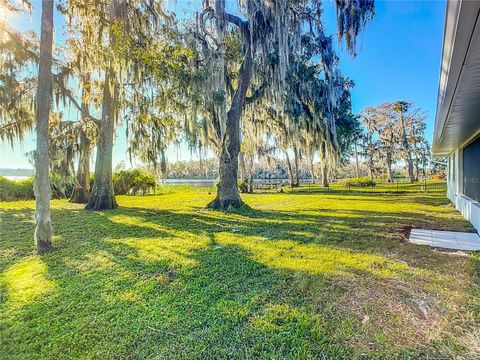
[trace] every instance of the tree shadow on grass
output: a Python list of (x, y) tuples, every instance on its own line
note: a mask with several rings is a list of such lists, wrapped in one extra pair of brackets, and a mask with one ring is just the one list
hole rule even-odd
[[(414, 333), (413, 329), (424, 324), (423, 333), (433, 326), (419, 309), (418, 301), (428, 302), (433, 293), (421, 285), (447, 285), (445, 279), (421, 270), (441, 271), (442, 267), (459, 269), (466, 267), (460, 261), (384, 237), (385, 228), (396, 226), (413, 214), (335, 210), (320, 213), (310, 212), (248, 210), (234, 213), (203, 211), (188, 212), (124, 207), (113, 211), (97, 213), (66, 209), (52, 211), (56, 237), (55, 251), (40, 258), (46, 269), (42, 276), (53, 284), (51, 290), (17, 306), (9, 298), (9, 288), (3, 291), (0, 344), (6, 355), (18, 353), (19, 358), (32, 354), (48, 357), (71, 357), (88, 356), (106, 358), (131, 357), (213, 358), (232, 357), (317, 357), (348, 358), (361, 351), (381, 351), (385, 354), (415, 345), (415, 339), (394, 334)], [(2, 211), (2, 237), (10, 239), (0, 244), (3, 270), (32, 255), (33, 224), (31, 220), (32, 209)], [(396, 320), (395, 313), (400, 307), (405, 321)], [(397, 260), (391, 261), (391, 249), (397, 250)], [(413, 253), (420, 264), (415, 269), (411, 258)], [(433, 261), (432, 256), (444, 262), (441, 266)], [(365, 314), (372, 319), (363, 324)], [(398, 247), (406, 249), (398, 255)]]
[[(136, 358), (164, 357), (169, 358), (240, 358), (273, 355), (284, 357), (299, 355), (310, 357), (323, 353), (346, 354), (352, 351), (345, 347), (330, 349), (325, 342), (322, 326), (307, 310), (289, 305), (289, 300), (278, 297), (286, 280), (281, 274), (254, 261), (246, 250), (234, 245), (219, 245), (214, 241), (204, 247), (194, 249), (187, 256), (195, 265), (174, 269), (175, 263), (156, 262), (157, 271), (152, 271), (151, 263), (135, 259), (136, 249), (125, 245), (105, 243), (100, 251), (76, 246), (78, 261), (72, 260), (73, 253), (60, 257), (51, 254), (40, 257), (47, 267), (46, 277), (55, 284), (55, 288), (49, 293), (19, 307), (7, 302), (1, 319), (2, 341), (2, 357), (13, 354), (18, 358), (34, 356), (49, 358), (63, 357)], [(169, 274), (162, 267), (171, 266)]]
[[(447, 223), (435, 216), (424, 214), (417, 216), (411, 212), (395, 212), (339, 209), (290, 211), (245, 210), (233, 213), (223, 213), (212, 211), (203, 211), (199, 208), (194, 211), (175, 211), (136, 207), (122, 207), (113, 211), (103, 212), (86, 212), (82, 210), (70, 209), (53, 210), (54, 233), (63, 240), (54, 242), (55, 250), (67, 250), (73, 246), (101, 246), (105, 241), (135, 247), (143, 252), (142, 257), (147, 258), (165, 257), (181, 259), (182, 253), (207, 242), (215, 233), (224, 233), (239, 237), (253, 237), (257, 240), (270, 242), (283, 241), (295, 244), (317, 244), (355, 252), (391, 257), (411, 265), (429, 269), (437, 270), (437, 261), (433, 261), (433, 267), (429, 266), (432, 257), (442, 261), (450, 261), (440, 254), (432, 256), (427, 249), (406, 243), (398, 229), (407, 226), (453, 230), (451, 223)], [(2, 211), (6, 240), (0, 244), (0, 250), (5, 258), (0, 266), (0, 270), (10, 263), (8, 259), (14, 259), (22, 255), (32, 254), (31, 240), (34, 225), (32, 219), (33, 210), (28, 209)], [(167, 242), (171, 245), (162, 252), (162, 243)], [(430, 261), (424, 261), (428, 257)]]
[[(69, 256), (44, 255), (41, 259), (46, 265), (48, 279), (56, 284), (52, 292), (18, 308), (8, 308), (2, 321), (2, 349), (21, 358), (34, 354), (39, 357), (160, 358), (260, 358), (265, 357), (288, 358), (351, 358), (360, 351), (382, 351), (386, 354), (392, 351), (393, 339), (376, 340), (375, 336), (380, 330), (391, 336), (399, 329), (390, 326), (368, 329), (362, 323), (362, 317), (373, 303), (367, 296), (369, 289), (375, 289), (381, 305), (382, 316), (391, 315), (401, 307), (410, 314), (417, 312), (407, 304), (383, 303), (386, 295), (392, 296), (392, 285), (384, 290), (378, 286), (382, 280), (369, 273), (358, 273), (358, 269), (347, 269), (351, 274), (333, 274), (315, 275), (298, 270), (293, 272), (269, 267), (254, 260), (254, 254), (240, 246), (217, 242), (215, 236), (207, 246), (193, 249), (187, 256), (193, 262), (192, 266), (175, 268), (175, 263), (140, 261), (135, 257), (136, 249), (125, 245), (107, 243), (100, 252), (79, 247), (75, 249), (80, 260), (76, 262)], [(422, 327), (420, 323), (402, 323), (402, 329), (408, 333), (408, 326)], [(403, 339), (402, 344), (395, 344), (396, 351), (413, 339)], [(406, 288), (405, 292), (411, 296), (415, 293)]]

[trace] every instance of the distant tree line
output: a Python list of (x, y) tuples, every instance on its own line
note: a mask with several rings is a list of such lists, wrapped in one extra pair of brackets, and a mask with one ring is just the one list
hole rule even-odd
[[(344, 101), (346, 111), (337, 113), (335, 120), (337, 129), (336, 139), (340, 148), (340, 160), (335, 167), (329, 167), (327, 161), (323, 156), (320, 149), (314, 147), (308, 140), (309, 133), (302, 134), (308, 139), (299, 137), (295, 144), (284, 149), (276, 145), (275, 133), (270, 133), (270, 138), (249, 136), (245, 136), (239, 156), (240, 173), (239, 177), (242, 181), (251, 176), (256, 179), (277, 178), (289, 178), (291, 187), (298, 186), (298, 179), (320, 180), (325, 186), (333, 179), (368, 176), (372, 179), (379, 179), (391, 182), (398, 176), (413, 182), (433, 173), (440, 173), (444, 171), (439, 160), (430, 164), (431, 157), (430, 146), (425, 136), (425, 123), (426, 113), (407, 101), (397, 101), (366, 108), (356, 117), (350, 112), (350, 93), (346, 91)], [(186, 161), (169, 164), (166, 168), (166, 177), (173, 178), (206, 177), (215, 179), (218, 175), (218, 162), (209, 159), (196, 161)]]

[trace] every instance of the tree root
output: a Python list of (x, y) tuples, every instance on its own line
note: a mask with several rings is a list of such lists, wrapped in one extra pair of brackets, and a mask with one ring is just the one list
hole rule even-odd
[(116, 209), (118, 206), (114, 195), (109, 194), (109, 195), (100, 196), (92, 194), (85, 208), (87, 210), (99, 211), (100, 210), (107, 210)]
[(89, 202), (90, 195), (89, 192), (81, 188), (75, 188), (69, 201), (69, 202), (74, 203), (85, 204)]
[(225, 211), (239, 209), (250, 209), (250, 207), (244, 203), (241, 199), (235, 200), (227, 199), (229, 200), (222, 200), (217, 197), (212, 201), (206, 205), (206, 208), (209, 209), (221, 211)]

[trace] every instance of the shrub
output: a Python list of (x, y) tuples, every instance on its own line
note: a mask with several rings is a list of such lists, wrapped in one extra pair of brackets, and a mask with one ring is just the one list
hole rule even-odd
[(375, 186), (376, 182), (367, 177), (358, 177), (360, 178), (355, 178), (345, 179), (343, 184), (347, 187), (362, 187)]
[[(34, 192), (34, 177), (23, 180), (10, 180), (4, 177), (0, 177), (0, 201), (8, 201), (31, 200), (35, 199)], [(55, 175), (50, 177), (50, 182), (52, 193), (52, 199), (64, 198), (68, 198), (71, 196), (74, 186), (74, 178), (68, 178), (65, 179)]]
[(0, 201), (6, 201), (29, 200), (34, 199), (33, 182), (33, 178), (29, 178), (24, 180), (14, 181), (16, 180), (10, 180), (4, 177), (0, 177)]
[(134, 195), (139, 193), (144, 194), (150, 191), (155, 188), (156, 182), (155, 176), (150, 174), (144, 173), (138, 170), (123, 170), (113, 175), (114, 190), (116, 195)]
[[(135, 195), (139, 193), (144, 194), (155, 188), (156, 182), (155, 176), (150, 174), (144, 173), (138, 170), (125, 170), (113, 175), (114, 189), (116, 194), (122, 195), (129, 194)], [(0, 177), (0, 201), (7, 201), (30, 200), (35, 199), (33, 187), (34, 185), (34, 177), (23, 180), (10, 180), (4, 177)], [(49, 177), (52, 191), (52, 198), (69, 198), (73, 191), (75, 183), (74, 178), (64, 178), (54, 175)], [(91, 185), (93, 185), (93, 176), (91, 176)]]

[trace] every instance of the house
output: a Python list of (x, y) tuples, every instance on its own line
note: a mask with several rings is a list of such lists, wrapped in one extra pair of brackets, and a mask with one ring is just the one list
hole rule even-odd
[(461, 213), (474, 225), (476, 229), (480, 231), (480, 54), (480, 1), (459, 1), (447, 0), (447, 6), (439, 86), (432, 152), (434, 157), (447, 157), (447, 196)]

